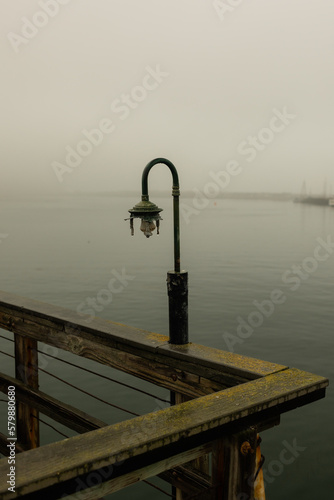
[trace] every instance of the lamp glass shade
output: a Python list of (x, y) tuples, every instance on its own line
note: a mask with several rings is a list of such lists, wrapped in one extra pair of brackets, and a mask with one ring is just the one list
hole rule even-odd
[(142, 222), (140, 228), (141, 230), (147, 238), (152, 236), (152, 230), (153, 232), (157, 226), (157, 234), (159, 234), (159, 221), (162, 220), (160, 213), (163, 209), (160, 208), (156, 205), (148, 200), (142, 200), (131, 209), (129, 209), (130, 216), (130, 220), (131, 234), (134, 235), (133, 224), (133, 218), (140, 218)]

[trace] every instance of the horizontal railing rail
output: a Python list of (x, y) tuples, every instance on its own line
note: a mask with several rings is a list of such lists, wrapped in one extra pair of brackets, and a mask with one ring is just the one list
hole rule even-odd
[[(7, 490), (8, 460), (0, 459), (0, 498), (5, 500), (22, 497), (27, 500), (42, 498), (96, 499), (141, 480), (157, 475), (196, 498), (234, 500), (236, 490), (254, 499), (254, 484), (248, 479), (255, 475), (255, 452), (258, 432), (277, 424), (281, 414), (324, 397), (328, 382), (326, 378), (282, 365), (263, 361), (195, 344), (177, 346), (169, 344), (168, 337), (97, 318), (90, 321), (67, 309), (0, 292), (0, 328), (14, 333), (16, 378), (0, 373), (0, 391), (6, 393), (9, 386), (15, 386), (21, 439), (17, 443), (15, 492)], [(175, 392), (177, 405), (110, 425), (38, 390), (38, 342), (93, 360)], [(55, 443), (39, 447), (39, 412), (81, 434)], [(246, 440), (252, 453), (245, 459), (240, 453), (240, 446)], [(6, 455), (8, 438), (0, 432), (0, 452)], [(204, 466), (203, 455), (212, 453), (211, 472), (208, 475), (208, 462)], [(184, 465), (193, 460), (203, 466), (198, 469)], [(78, 494), (78, 481), (82, 487)]]
[(260, 360), (192, 343), (182, 346), (168, 344), (168, 338), (162, 335), (96, 318), (88, 322), (73, 311), (6, 293), (0, 291), (0, 328), (53, 346), (113, 367), (173, 391), (192, 397), (197, 397), (274, 373), (287, 368), (286, 366)]
[[(47, 488), (66, 481), (70, 493), (71, 483), (75, 478), (112, 465), (121, 464), (117, 468), (117, 478), (113, 478), (100, 487), (99, 493), (104, 495), (116, 491), (125, 484), (136, 482), (140, 472), (142, 478), (149, 477), (154, 469), (154, 475), (199, 456), (203, 453), (203, 447), (214, 440), (247, 428), (251, 425), (322, 397), (328, 382), (324, 378), (294, 369), (288, 369), (281, 372), (216, 393), (198, 398), (172, 407), (83, 434), (75, 437), (26, 452), (17, 457), (17, 466), (18, 474), (16, 486), (16, 496), (7, 491), (6, 479), (7, 461), (0, 461), (0, 493), (3, 499), (15, 498), (19, 495), (44, 490), (45, 498), (49, 498)], [(90, 493), (86, 498), (93, 498), (97, 491), (93, 488)], [(146, 473), (141, 469), (146, 468)]]

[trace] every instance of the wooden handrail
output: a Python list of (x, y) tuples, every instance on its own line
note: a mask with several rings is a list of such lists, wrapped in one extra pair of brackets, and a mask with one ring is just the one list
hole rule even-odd
[[(0, 499), (28, 498), (60, 498), (65, 492), (69, 499), (92, 500), (120, 489), (142, 479), (158, 475), (186, 491), (200, 491), (203, 499), (214, 500), (221, 499), (234, 500), (236, 490), (253, 499), (253, 485), (247, 479), (255, 473), (255, 453), (244, 459), (240, 453), (240, 445), (245, 438), (254, 450), (258, 431), (277, 424), (282, 413), (324, 397), (328, 379), (281, 365), (195, 344), (172, 346), (165, 336), (97, 318), (90, 320), (70, 310), (0, 291), (0, 328), (14, 333), (16, 370), (16, 379), (0, 373), (0, 391), (6, 393), (8, 386), (15, 385), (21, 426), (16, 465), (16, 492), (9, 491), (6, 480), (8, 469), (7, 459), (0, 460)], [(125, 372), (175, 392), (177, 405), (166, 409), (119, 423), (111, 426), (38, 390), (38, 376), (37, 345), (39, 341)], [(38, 426), (32, 429), (31, 417), (37, 422), (38, 411), (77, 431), (85, 434), (28, 451), (22, 450), (38, 446)], [(205, 459), (195, 473), (188, 466), (178, 467), (190, 461), (197, 460), (212, 451), (212, 470), (209, 476)], [(0, 450), (5, 451), (7, 437), (0, 433)], [(92, 474), (99, 478), (99, 486), (94, 486)], [(84, 489), (77, 494), (79, 480)], [(196, 484), (191, 484), (196, 476)]]
[(0, 328), (31, 338), (115, 368), (189, 397), (197, 397), (277, 372), (287, 368), (286, 366), (260, 360), (192, 343), (181, 346), (170, 345), (166, 336), (134, 328), (98, 318), (88, 322), (73, 311), (0, 291)]
[[(71, 488), (71, 482), (65, 483), (87, 473), (125, 461), (117, 470), (117, 478), (113, 478), (104, 485), (100, 493), (104, 494), (116, 491), (121, 483), (124, 487), (124, 474), (127, 484), (138, 480), (140, 470), (155, 463), (155, 475), (183, 462), (185, 456), (181, 456), (181, 462), (175, 456), (187, 454), (189, 460), (195, 457), (188, 451), (195, 450), (194, 455), (198, 456), (198, 447), (211, 442), (215, 439), (248, 427), (265, 418), (276, 415), (324, 396), (324, 391), (328, 384), (327, 379), (295, 369), (288, 369), (278, 373), (199, 398), (143, 416), (138, 417), (23, 453), (17, 456), (17, 476), (16, 493), (8, 492), (6, 483), (7, 459), (0, 460), (0, 496), (5, 500), (64, 483), (65, 488)], [(143, 470), (141, 478), (146, 476)], [(45, 489), (45, 498), (49, 497)]]

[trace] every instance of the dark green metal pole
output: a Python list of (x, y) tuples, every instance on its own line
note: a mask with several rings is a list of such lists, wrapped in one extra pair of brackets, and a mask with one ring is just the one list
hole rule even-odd
[(148, 190), (148, 175), (153, 166), (160, 163), (164, 164), (169, 167), (173, 177), (173, 186), (172, 190), (173, 200), (174, 234), (174, 272), (180, 272), (180, 233), (179, 210), (179, 197), (180, 193), (179, 184), (179, 180), (177, 171), (173, 163), (166, 159), (162, 158), (156, 158), (147, 164), (143, 172), (142, 177), (142, 201), (149, 201)]
[(162, 158), (156, 158), (147, 164), (142, 175), (142, 201), (149, 201), (148, 188), (148, 175), (153, 166), (160, 163), (165, 164), (171, 171), (173, 178), (173, 186), (172, 190), (173, 200), (174, 242), (174, 272), (170, 271), (167, 275), (167, 283), (169, 302), (169, 342), (173, 344), (188, 344), (188, 273), (184, 271), (181, 272), (180, 255), (180, 229), (179, 198), (180, 194), (178, 173), (174, 165), (169, 160)]
[(179, 210), (179, 198), (180, 192), (178, 186), (173, 185), (173, 189), (172, 193), (173, 197), (173, 207), (174, 229), (174, 272), (180, 272), (180, 233)]

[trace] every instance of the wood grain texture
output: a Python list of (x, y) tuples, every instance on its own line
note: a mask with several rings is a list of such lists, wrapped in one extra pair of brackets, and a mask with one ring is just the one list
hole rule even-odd
[(238, 427), (248, 428), (251, 419), (261, 419), (270, 412), (276, 415), (322, 396), (328, 384), (328, 379), (294, 369), (289, 369), (240, 385), (143, 416), (132, 419), (59, 442), (26, 452), (17, 457), (17, 483), (16, 494), (8, 495), (5, 479), (8, 465), (6, 460), (0, 460), (0, 493), (3, 499), (17, 497), (17, 495), (35, 491), (115, 463), (125, 461), (122, 467), (134, 468), (139, 468), (139, 464), (149, 466), (159, 459), (164, 460), (202, 444), (219, 438), (225, 434), (234, 433)]
[(51, 345), (116, 368), (190, 397), (200, 396), (286, 369), (288, 367), (191, 343), (183, 346), (175, 346), (170, 344), (165, 336), (96, 318), (91, 321), (81, 317), (76, 312), (3, 292), (0, 292), (0, 327)]
[[(233, 500), (243, 498), (250, 500), (254, 500), (254, 488), (252, 479), (255, 473), (256, 449), (257, 433), (255, 429), (249, 429), (233, 435), (228, 435), (216, 441), (213, 448), (212, 465), (213, 474), (212, 475), (212, 484), (218, 486), (212, 499), (217, 500), (223, 499), (226, 500)], [(246, 453), (241, 453), (242, 445), (247, 442), (249, 446)]]
[[(14, 338), (15, 344), (15, 374), (17, 379), (32, 388), (38, 389), (38, 363), (37, 340), (25, 337), (15, 334)], [(38, 411), (29, 401), (23, 402), (17, 399), (16, 406), (16, 427), (17, 437), (19, 441), (25, 449), (37, 448), (40, 442), (39, 429)]]
[[(8, 466), (6, 459), (0, 460), (0, 498), (4, 499), (27, 495), (29, 499), (56, 498), (59, 492), (71, 494), (68, 498), (84, 500), (95, 499), (146, 478), (160, 474), (178, 486), (178, 497), (183, 499), (182, 489), (190, 491), (191, 478), (197, 477), (196, 492), (207, 483), (207, 464), (198, 459), (213, 449), (212, 470), (212, 481), (219, 488), (209, 489), (203, 498), (217, 499), (222, 497), (233, 500), (238, 492), (246, 493), (251, 500), (253, 492), (241, 481), (254, 472), (254, 460), (243, 460), (238, 451), (246, 434), (253, 447), (258, 428), (278, 424), (281, 413), (324, 397), (329, 380), (299, 370), (191, 343), (181, 346), (171, 345), (165, 336), (96, 318), (91, 321), (73, 311), (6, 293), (0, 291), (0, 328), (14, 332), (17, 380), (0, 374), (0, 389), (4, 391), (9, 384), (17, 387), (19, 414), (23, 426), (20, 435), (24, 442), (22, 446), (37, 446), (36, 433), (28, 420), (32, 412), (41, 411), (78, 432), (89, 431), (82, 435), (25, 452), (17, 456), (16, 468), (17, 472), (16, 493), (8, 492), (5, 480)], [(175, 393), (178, 405), (110, 426), (39, 391), (36, 353), (38, 340), (45, 343), (112, 367), (166, 388)], [(99, 486), (93, 486), (92, 477), (102, 473), (103, 467), (113, 471)], [(192, 460), (192, 465), (201, 463), (202, 471), (190, 473), (188, 469), (170, 470)], [(78, 480), (90, 487), (75, 494)], [(4, 437), (0, 435), (0, 446), (4, 447)]]

